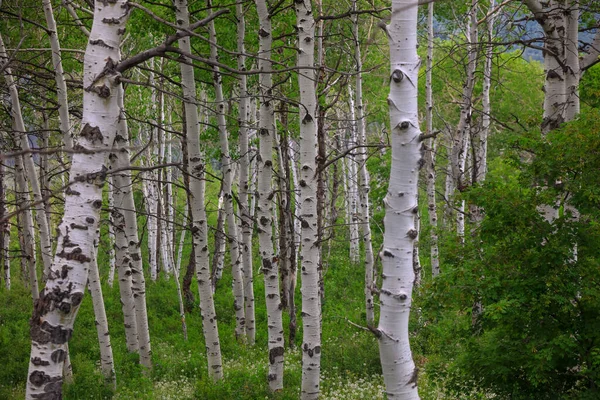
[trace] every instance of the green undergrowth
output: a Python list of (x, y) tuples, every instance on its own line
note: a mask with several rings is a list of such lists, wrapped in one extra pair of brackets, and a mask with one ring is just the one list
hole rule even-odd
[[(266, 380), (268, 367), (266, 317), (263, 276), (256, 267), (260, 264), (255, 260), (255, 282), (257, 342), (254, 348), (238, 342), (234, 336), (235, 319), (231, 289), (231, 275), (226, 271), (218, 286), (215, 298), (224, 365), (224, 379), (216, 384), (208, 377), (204, 343), (198, 306), (197, 286), (195, 280), (191, 285), (196, 298), (194, 311), (186, 314), (188, 341), (184, 340), (179, 312), (175, 282), (161, 277), (156, 283), (147, 278), (147, 299), (153, 358), (153, 369), (145, 372), (138, 362), (138, 356), (126, 352), (123, 322), (117, 281), (112, 289), (106, 282), (106, 272), (102, 272), (105, 303), (109, 324), (117, 378), (116, 390), (105, 384), (100, 371), (100, 356), (91, 299), (88, 293), (84, 298), (75, 325), (74, 335), (69, 344), (75, 383), (64, 386), (64, 399), (299, 399), (301, 382), (301, 344), (300, 291), (297, 287), (298, 332), (293, 348), (286, 348), (285, 361), (284, 390), (271, 394)], [(383, 381), (380, 368), (377, 342), (372, 333), (351, 324), (365, 325), (363, 290), (364, 271), (361, 267), (348, 262), (347, 238), (339, 237), (331, 242), (332, 248), (325, 272), (325, 297), (323, 303), (322, 371), (322, 399), (383, 399)], [(32, 304), (30, 291), (21, 283), (17, 264), (13, 262), (13, 288), (9, 291), (0, 289), (0, 355), (3, 365), (0, 369), (0, 398), (23, 398), (30, 349), (29, 326)], [(284, 325), (287, 342), (289, 316), (284, 309)]]

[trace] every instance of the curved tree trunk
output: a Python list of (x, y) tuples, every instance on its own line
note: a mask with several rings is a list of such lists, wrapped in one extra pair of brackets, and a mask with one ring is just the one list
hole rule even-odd
[(392, 161), (388, 191), (384, 201), (386, 212), (384, 221), (385, 229), (382, 254), (383, 280), (380, 295), (381, 310), (378, 331), (381, 362), (388, 399), (410, 400), (419, 398), (417, 388), (417, 370), (413, 361), (409, 343), (408, 326), (413, 284), (415, 278), (412, 265), (413, 243), (418, 235), (414, 225), (414, 212), (417, 208), (417, 200), (420, 151), (417, 84), (420, 62), (417, 52), (417, 25), (418, 11), (417, 4), (411, 0), (393, 0), (392, 5), (392, 17), (387, 29), (389, 39), (391, 68), (389, 105), (392, 147)]
[(51, 398), (62, 398), (62, 372), (67, 343), (72, 334), (73, 324), (83, 297), (94, 250), (94, 242), (99, 236), (98, 226), (102, 204), (102, 188), (105, 182), (107, 154), (113, 143), (119, 117), (119, 110), (116, 92), (120, 85), (113, 70), (114, 66), (120, 59), (119, 43), (130, 11), (125, 0), (116, 0), (110, 4), (96, 3), (93, 25), (84, 60), (83, 85), (84, 89), (82, 129), (76, 143), (83, 151), (73, 154), (70, 176), (70, 185), (65, 192), (65, 213), (58, 229), (57, 247), (53, 266), (39, 300), (35, 304), (31, 325), (32, 342), (26, 396), (28, 400), (42, 397)]

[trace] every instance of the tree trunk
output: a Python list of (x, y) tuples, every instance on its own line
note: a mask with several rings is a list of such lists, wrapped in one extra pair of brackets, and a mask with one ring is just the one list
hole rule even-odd
[(110, 337), (109, 333), (108, 322), (105, 309), (100, 279), (97, 262), (97, 247), (94, 251), (90, 265), (88, 281), (90, 293), (91, 294), (97, 332), (99, 342), (101, 371), (107, 383), (110, 383), (114, 390), (116, 387), (116, 378)]
[[(203, 328), (207, 354), (209, 376), (214, 380), (219, 380), (223, 378), (222, 360), (218, 328), (210, 279), (206, 212), (204, 202), (205, 188), (204, 179), (204, 166), (199, 139), (200, 129), (196, 99), (196, 90), (193, 66), (182, 63), (180, 65), (181, 71), (186, 123), (186, 136), (188, 148), (188, 173), (190, 177), (190, 199), (192, 219), (192, 234), (195, 251), (195, 261)], [(189, 27), (189, 14), (187, 0), (175, 0), (176, 16), (180, 26), (184, 28)], [(179, 42), (179, 48), (186, 53), (191, 53), (191, 47), (189, 38), (181, 38)], [(182, 57), (187, 62), (191, 62), (187, 56)]]
[(381, 310), (378, 331), (380, 354), (387, 398), (406, 400), (419, 398), (417, 388), (417, 370), (413, 361), (409, 341), (408, 326), (412, 297), (412, 289), (415, 277), (412, 266), (413, 243), (418, 235), (414, 225), (414, 213), (417, 209), (417, 199), (420, 152), (417, 85), (420, 62), (417, 52), (417, 30), (418, 8), (413, 0), (393, 0), (392, 5), (392, 16), (390, 24), (386, 26), (389, 40), (391, 70), (389, 103), (392, 149), (392, 161), (388, 191), (384, 201), (386, 211), (384, 220), (385, 230), (382, 254), (383, 280), (380, 295)]
[(258, 60), (259, 78), (259, 96), (260, 102), (258, 127), (259, 143), (259, 154), (257, 158), (257, 163), (259, 168), (257, 189), (257, 214), (260, 255), (264, 277), (268, 327), (269, 371), (268, 378), (269, 386), (272, 391), (283, 389), (284, 345), (284, 337), (277, 260), (274, 253), (273, 242), (273, 210), (272, 206), (274, 194), (271, 181), (273, 166), (273, 150), (275, 131), (274, 108), (272, 96), (271, 53), (272, 40), (271, 21), (266, 0), (255, 0), (260, 23), (259, 38), (259, 52), (262, 57)]
[(31, 325), (32, 344), (27, 384), (26, 399), (31, 400), (38, 398), (62, 398), (62, 372), (67, 343), (72, 334), (74, 321), (82, 300), (94, 251), (94, 243), (99, 237), (98, 226), (102, 204), (102, 189), (106, 176), (106, 152), (113, 144), (119, 116), (119, 109), (116, 90), (121, 86), (112, 68), (120, 59), (119, 45), (129, 13), (125, 0), (117, 0), (112, 3), (96, 3), (93, 27), (84, 58), (84, 70), (83, 83), (84, 91), (82, 128), (77, 143), (83, 151), (73, 154), (70, 176), (70, 185), (65, 192), (65, 214), (58, 228), (57, 247), (53, 266), (39, 300), (35, 302)]
[[(440, 273), (437, 223), (436, 182), (435, 157), (435, 138), (431, 137), (426, 141), (425, 158), (427, 173), (427, 191), (428, 209), (430, 229), (430, 259), (432, 270), (432, 276), (435, 277)], [(434, 2), (428, 4), (428, 37), (427, 54), (426, 77), (426, 135), (433, 135), (433, 96), (432, 79), (433, 57), (433, 49), (434, 31), (433, 27), (434, 13)]]
[[(248, 131), (248, 126), (250, 118), (250, 108), (247, 84), (247, 76), (243, 74), (239, 76), (239, 90), (240, 94), (239, 107), (239, 148), (240, 154), (239, 193), (239, 208), (241, 216), (240, 222), (241, 226), (241, 244), (240, 248), (241, 258), (241, 268), (243, 272), (243, 282), (245, 325), (247, 343), (252, 347), (255, 343), (255, 315), (252, 255), (252, 240), (253, 222), (250, 216), (248, 200), (249, 186), (249, 169), (250, 165)], [(237, 29), (237, 68), (242, 71), (246, 71), (246, 62), (244, 41), (245, 33), (244, 4), (239, 1), (236, 5)]]
[(6, 217), (8, 212), (7, 213), (6, 199), (7, 201), (5, 167), (3, 162), (0, 161), (0, 268), (2, 268), (2, 279), (4, 279), (4, 285), (7, 290), (10, 290), (11, 286), (10, 263), (9, 247), (10, 237), (10, 226), (9, 221)]
[[(36, 266), (35, 236), (33, 222), (32, 210), (28, 208), (20, 214), (19, 226), (22, 230), (22, 242), (20, 246), (21, 252), (23, 271), (27, 270), (29, 284), (34, 302), (39, 298), (39, 290)], [(17, 204), (24, 205), (30, 204), (29, 194), (29, 190), (26, 179), (23, 164), (22, 156), (17, 156), (15, 159), (15, 196)]]
[[(16, 140), (25, 154), (22, 156), (24, 171), (27, 175), (34, 201), (37, 205), (35, 208), (35, 220), (39, 230), (40, 245), (43, 264), (43, 276), (45, 282), (50, 271), (52, 260), (51, 255), (52, 251), (52, 247), (46, 212), (43, 205), (43, 198), (39, 181), (33, 159), (33, 155), (30, 151), (29, 141), (21, 109), (18, 90), (10, 68), (6, 67), (4, 71), (5, 80), (9, 90), (11, 105), (11, 113)], [(0, 34), (0, 59), (6, 59), (8, 58), (2, 37)], [(23, 191), (23, 195), (29, 198), (29, 189)]]
[(114, 222), (112, 214), (114, 207), (114, 191), (113, 189), (114, 185), (112, 176), (108, 176), (108, 204), (109, 212), (108, 231), (109, 263), (108, 283), (109, 287), (113, 287), (114, 278), (116, 267), (115, 239)]
[(138, 338), (138, 351), (140, 355), (140, 363), (149, 370), (152, 366), (151, 357), (151, 350), (145, 294), (146, 289), (141, 251), (141, 245), (138, 234), (137, 216), (133, 194), (133, 186), (130, 169), (131, 165), (129, 149), (130, 145), (128, 129), (124, 108), (122, 87), (118, 92), (121, 111), (118, 134), (115, 141), (118, 157), (112, 164), (125, 170), (113, 176), (116, 188), (122, 191), (123, 212), (125, 225), (125, 232), (128, 246), (127, 250), (130, 258), (131, 286), (135, 311), (136, 331)]
[(52, 62), (55, 74), (55, 78), (57, 87), (57, 93), (59, 120), (59, 125), (62, 136), (65, 149), (69, 150), (73, 148), (73, 143), (70, 126), (68, 101), (67, 100), (67, 87), (62, 64), (60, 44), (58, 37), (56, 24), (53, 13), (51, 0), (43, 0), (43, 5), (46, 22), (48, 27), (47, 32), (49, 36), (52, 52)]
[(301, 246), (302, 307), (303, 337), (302, 352), (302, 379), (301, 396), (302, 400), (318, 399), (320, 391), (321, 325), (321, 302), (319, 286), (319, 251), (320, 247), (317, 211), (317, 128), (317, 100), (315, 90), (314, 54), (315, 24), (310, 0), (302, 0), (295, 3), (298, 31), (298, 83), (300, 91), (300, 165), (299, 183), (301, 200)]

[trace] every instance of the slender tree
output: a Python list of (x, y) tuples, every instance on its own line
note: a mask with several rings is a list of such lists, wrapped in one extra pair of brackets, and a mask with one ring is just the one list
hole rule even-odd
[[(223, 379), (222, 360), (218, 328), (210, 279), (206, 212), (204, 202), (205, 189), (204, 176), (204, 164), (199, 141), (200, 127), (196, 102), (196, 86), (194, 78), (194, 71), (188, 56), (183, 56), (184, 62), (180, 63), (185, 113), (188, 162), (188, 173), (190, 177), (190, 199), (192, 222), (192, 234), (195, 258), (195, 262), (204, 335), (208, 361), (208, 371), (212, 379), (218, 380)], [(176, 17), (178, 24), (182, 29), (186, 29), (190, 26), (188, 4), (186, 0), (175, 0)], [(191, 46), (189, 37), (179, 38), (179, 47), (181, 51), (191, 55)]]
[(257, 199), (257, 221), (259, 240), (259, 248), (264, 277), (268, 324), (269, 372), (268, 376), (269, 386), (272, 391), (283, 389), (284, 343), (284, 336), (277, 259), (274, 252), (273, 235), (273, 201), (274, 195), (272, 186), (273, 154), (275, 127), (272, 80), (272, 62), (271, 58), (272, 34), (271, 17), (265, 0), (255, 0), (260, 23), (259, 36), (259, 54), (258, 69), (261, 71), (259, 75), (259, 87), (260, 103), (258, 124), (259, 146), (259, 155), (257, 159), (258, 168)]
[(377, 335), (379, 339), (380, 355), (386, 391), (388, 398), (406, 400), (419, 398), (417, 388), (417, 370), (413, 361), (409, 341), (408, 328), (409, 316), (412, 300), (412, 288), (415, 277), (412, 266), (413, 243), (418, 235), (414, 225), (414, 215), (417, 210), (417, 199), (420, 152), (421, 148), (417, 98), (418, 100), (417, 85), (420, 62), (417, 52), (417, 30), (418, 8), (417, 3), (412, 0), (393, 0), (391, 21), (385, 28), (389, 38), (391, 72), (390, 81), (390, 94), (388, 98), (391, 131), (392, 161), (388, 191), (384, 201), (386, 211), (384, 221), (385, 228), (383, 248), (381, 257), (384, 277), (380, 292), (380, 317)]
[(298, 84), (300, 92), (300, 164), (299, 181), (301, 209), (301, 243), (300, 258), (301, 262), (303, 343), (302, 348), (302, 381), (301, 396), (302, 400), (317, 399), (320, 392), (321, 326), (321, 300), (319, 284), (320, 241), (317, 217), (317, 126), (318, 106), (315, 87), (315, 72), (313, 68), (315, 60), (315, 24), (311, 0), (302, 0), (295, 3), (298, 31), (298, 57), (297, 61), (298, 73)]

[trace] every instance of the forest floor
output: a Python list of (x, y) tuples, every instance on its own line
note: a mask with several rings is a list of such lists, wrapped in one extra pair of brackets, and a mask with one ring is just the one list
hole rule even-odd
[[(301, 379), (301, 318), (294, 348), (286, 348), (285, 361), (284, 390), (271, 395), (267, 382), (268, 359), (263, 275), (255, 273), (256, 320), (257, 334), (254, 348), (237, 342), (234, 335), (235, 319), (231, 289), (231, 275), (226, 273), (218, 286), (215, 298), (224, 363), (225, 380), (214, 384), (208, 377), (198, 304), (186, 316), (188, 340), (184, 340), (179, 312), (175, 281), (162, 278), (155, 282), (147, 280), (147, 300), (154, 366), (151, 372), (145, 373), (137, 363), (138, 355), (126, 353), (123, 322), (117, 283), (111, 288), (104, 282), (103, 287), (114, 355), (117, 381), (116, 391), (105, 385), (100, 371), (98, 342), (94, 321), (91, 297), (86, 294), (77, 318), (73, 336), (69, 344), (75, 383), (65, 386), (64, 398), (72, 399), (299, 399)], [(363, 292), (364, 270), (348, 262), (346, 238), (338, 238), (333, 247), (325, 273), (325, 298), (323, 304), (322, 368), (321, 385), (323, 399), (384, 399), (384, 390), (376, 338), (372, 333), (353, 326), (348, 321), (364, 326), (365, 317)], [(3, 364), (0, 370), (0, 399), (23, 399), (30, 347), (28, 323), (32, 307), (31, 295), (18, 278), (14, 282), (12, 290), (0, 289), (0, 358)], [(284, 311), (286, 338), (289, 318)], [(300, 296), (298, 287), (296, 300), (300, 311)], [(197, 299), (196, 283), (192, 282), (192, 288)], [(20, 273), (15, 267), (14, 277)]]

